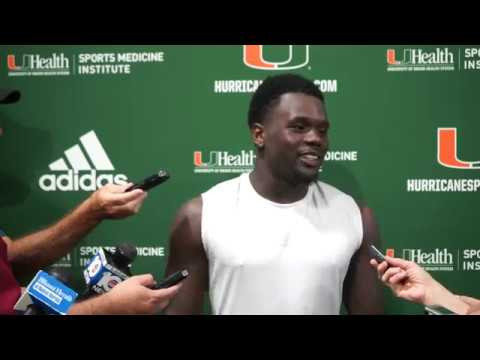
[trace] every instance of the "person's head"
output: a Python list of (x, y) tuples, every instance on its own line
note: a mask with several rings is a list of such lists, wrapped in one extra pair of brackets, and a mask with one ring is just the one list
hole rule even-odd
[(253, 140), (257, 149), (257, 166), (266, 166), (272, 175), (292, 183), (309, 183), (317, 178), (319, 170), (328, 147), (328, 138), (327, 134), (329, 126), (326, 113), (323, 94), (313, 82), (299, 75), (285, 74), (266, 78), (258, 88), (251, 99), (248, 115), (248, 123)]

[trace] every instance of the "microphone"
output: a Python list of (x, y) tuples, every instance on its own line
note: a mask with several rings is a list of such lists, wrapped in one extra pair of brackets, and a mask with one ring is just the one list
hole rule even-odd
[(85, 281), (87, 288), (81, 298), (83, 299), (91, 296), (105, 293), (111, 290), (114, 286), (132, 276), (130, 268), (137, 255), (137, 251), (135, 246), (126, 243), (116, 247), (115, 252), (112, 252), (102, 247), (98, 252), (89, 262), (84, 272)]
[(72, 279), (72, 273), (69, 271), (63, 268), (58, 267), (54, 267), (50, 269), (49, 268), (48, 274), (54, 277), (58, 280), (67, 285), (68, 286), (70, 286)]
[(56, 271), (52, 271), (53, 276), (40, 269), (28, 286), (25, 292), (15, 304), (14, 309), (18, 312), (23, 312), (24, 315), (66, 315), (69, 309), (73, 304), (78, 294), (63, 283), (56, 276), (66, 279), (65, 272)]

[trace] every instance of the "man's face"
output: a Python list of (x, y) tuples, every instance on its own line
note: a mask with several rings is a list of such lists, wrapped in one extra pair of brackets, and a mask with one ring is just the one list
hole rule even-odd
[(317, 178), (319, 169), (323, 162), (324, 157), (328, 148), (328, 132), (329, 124), (323, 103), (318, 98), (300, 93), (288, 93), (281, 96), (278, 103), (268, 113), (264, 121), (262, 134), (264, 157), (267, 166), (274, 176), (294, 184), (301, 183), (309, 183)]

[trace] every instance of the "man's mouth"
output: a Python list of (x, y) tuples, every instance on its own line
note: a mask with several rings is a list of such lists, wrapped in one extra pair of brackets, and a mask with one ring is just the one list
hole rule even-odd
[(323, 158), (320, 154), (312, 152), (308, 152), (308, 153), (299, 154), (301, 155), (299, 157), (302, 162), (303, 163), (309, 167), (320, 167), (320, 166), (322, 162)]

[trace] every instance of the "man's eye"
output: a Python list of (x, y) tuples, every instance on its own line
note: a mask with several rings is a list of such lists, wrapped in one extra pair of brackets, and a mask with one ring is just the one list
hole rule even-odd
[(294, 124), (293, 123), (292, 128), (296, 130), (300, 130), (300, 131), (305, 129), (306, 127), (304, 125), (300, 124)]

